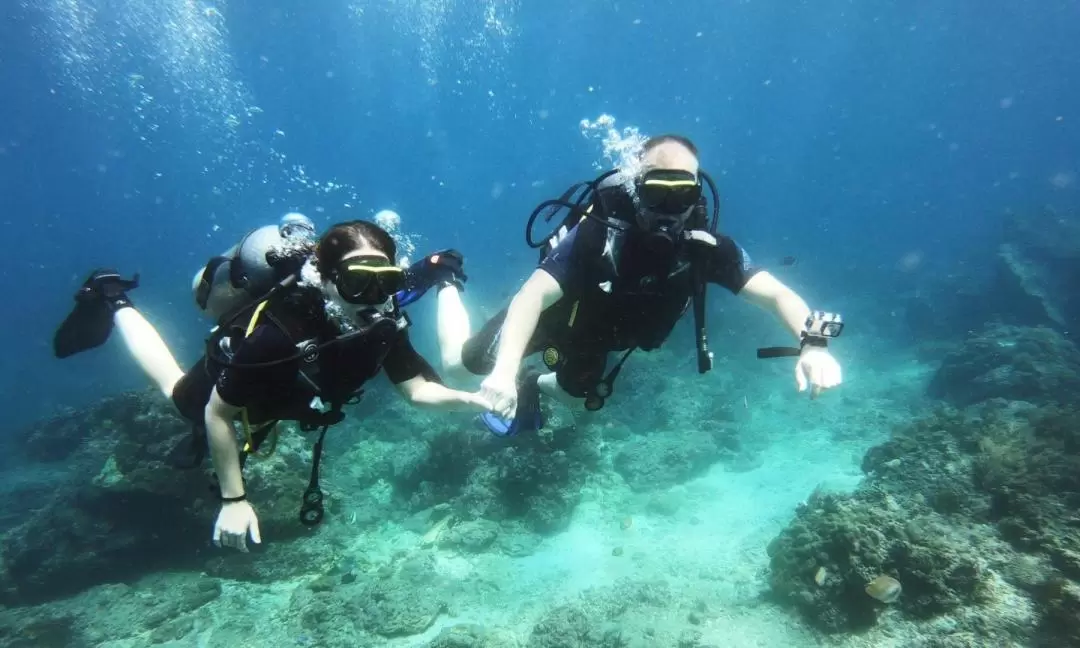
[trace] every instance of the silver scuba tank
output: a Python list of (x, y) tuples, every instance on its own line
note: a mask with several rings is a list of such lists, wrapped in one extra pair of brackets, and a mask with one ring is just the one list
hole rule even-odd
[(195, 274), (192, 287), (196, 305), (204, 315), (215, 321), (263, 295), (284, 277), (282, 267), (277, 261), (306, 253), (316, 238), (314, 222), (302, 214), (290, 213), (285, 215), (277, 225), (266, 225), (248, 232), (241, 241), (210, 261)]

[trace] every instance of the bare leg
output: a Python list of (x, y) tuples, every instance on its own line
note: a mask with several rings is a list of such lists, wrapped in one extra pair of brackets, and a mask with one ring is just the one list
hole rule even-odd
[(171, 398), (174, 387), (184, 373), (159, 334), (140, 312), (132, 307), (118, 308), (114, 315), (114, 322), (122, 337), (132, 357), (144, 372), (165, 396)]
[(462, 348), (471, 335), (471, 326), (469, 316), (462, 301), (460, 291), (456, 286), (448, 285), (437, 292), (437, 329), (443, 372), (455, 380), (464, 379), (468, 374), (462, 363)]

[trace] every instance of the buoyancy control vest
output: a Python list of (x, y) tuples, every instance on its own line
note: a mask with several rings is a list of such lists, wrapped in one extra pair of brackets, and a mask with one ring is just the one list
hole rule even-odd
[[(634, 250), (635, 208), (633, 198), (619, 180), (620, 174), (618, 169), (604, 173), (594, 180), (573, 185), (558, 198), (543, 202), (532, 212), (526, 227), (526, 243), (539, 251), (541, 262), (563, 240), (574, 231), (573, 255), (586, 277), (580, 294), (571, 294), (548, 316), (565, 319), (565, 333), (571, 346), (579, 335), (586, 342), (595, 344), (598, 338), (612, 350), (626, 349), (615, 366), (586, 398), (586, 407), (597, 410), (612, 391), (614, 381), (628, 357), (637, 348), (648, 350), (658, 348), (691, 304), (694, 312), (698, 372), (705, 373), (712, 369), (713, 355), (708, 346), (705, 312), (706, 282), (704, 256), (717, 246), (716, 232), (719, 224), (719, 196), (712, 179), (703, 170), (699, 173), (709, 187), (713, 203), (711, 219), (705, 197), (695, 206), (680, 237), (673, 259), (662, 260), (654, 266), (633, 270), (634, 260), (623, 255), (648, 256), (643, 249)], [(548, 223), (564, 209), (566, 214), (550, 234), (538, 242), (533, 236), (533, 226), (541, 216)], [(562, 355), (545, 349), (544, 358), (550, 368), (555, 368), (549, 360)]]
[[(307, 526), (317, 526), (324, 518), (323, 493), (319, 485), (321, 458), (327, 429), (344, 419), (343, 406), (360, 398), (365, 383), (380, 371), (387, 356), (411, 322), (392, 300), (386, 312), (374, 308), (362, 326), (343, 332), (327, 316), (320, 291), (298, 286), (299, 272), (283, 278), (260, 299), (224, 317), (207, 339), (205, 359), (207, 372), (214, 376), (224, 369), (236, 370), (241, 378), (250, 372), (269, 371), (298, 363), (295, 382), (284, 386), (286, 393), (269, 395), (271, 399), (243, 408), (241, 416), (245, 438), (241, 462), (256, 454), (267, 439), (272, 439), (270, 452), (276, 444), (276, 424), (283, 420), (296, 420), (302, 430), (320, 430), (313, 450), (312, 467), (308, 486), (303, 495), (299, 516), (301, 523)], [(274, 327), (296, 351), (281, 358), (259, 362), (240, 362), (235, 359), (235, 350), (261, 326)]]

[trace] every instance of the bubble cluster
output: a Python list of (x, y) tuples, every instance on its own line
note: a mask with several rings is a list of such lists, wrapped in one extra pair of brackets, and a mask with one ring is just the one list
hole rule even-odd
[[(235, 226), (248, 227), (254, 218), (264, 219), (266, 215), (236, 208), (241, 196), (251, 206), (250, 191), (270, 193), (269, 204), (302, 207), (322, 214), (327, 207), (349, 209), (359, 205), (358, 192), (349, 184), (313, 178), (285, 153), (286, 133), (264, 122), (264, 113), (238, 75), (229, 45), (227, 3), (190, 0), (21, 0), (23, 8), (40, 16), (34, 36), (37, 46), (53, 61), (59, 88), (73, 90), (83, 104), (79, 108), (132, 131), (141, 145), (162, 155), (162, 169), (152, 170), (154, 179), (163, 177), (174, 156), (198, 160), (207, 186), (189, 186), (190, 195), (201, 195), (202, 205), (212, 222), (210, 233), (231, 234)], [(144, 186), (124, 193), (132, 200), (148, 189)], [(216, 213), (231, 215), (218, 221)]]
[[(454, 74), (453, 82), (457, 84), (473, 83), (475, 78), (485, 78), (479, 72), (501, 72), (501, 55), (510, 52), (517, 31), (514, 19), (520, 0), (395, 0), (380, 7), (381, 11), (388, 11), (393, 30), (402, 40), (416, 47), (427, 83), (432, 86), (440, 83), (442, 73)], [(354, 2), (348, 7), (357, 24), (369, 18), (366, 3)], [(464, 32), (464, 37), (446, 38), (446, 31), (452, 20), (455, 34)]]
[(373, 220), (377, 225), (389, 233), (395, 242), (398, 250), (398, 263), (403, 267), (407, 267), (420, 239), (419, 235), (407, 233), (403, 230), (401, 225), (402, 221), (401, 216), (393, 210), (383, 209), (374, 215)]
[[(43, 17), (36, 33), (39, 46), (54, 59), (64, 83), (80, 92), (90, 111), (110, 117), (133, 111), (144, 139), (151, 139), (163, 123), (173, 122), (187, 128), (193, 127), (216, 140), (229, 140), (252, 108), (250, 93), (237, 79), (229, 47), (223, 1), (213, 5), (184, 0), (24, 0), (23, 5)], [(166, 96), (168, 100), (158, 101), (157, 94)]]
[(612, 115), (602, 114), (594, 122), (583, 118), (579, 124), (582, 135), (591, 140), (598, 141), (602, 146), (601, 157), (594, 161), (593, 166), (598, 170), (615, 167), (620, 170), (615, 179), (631, 193), (635, 191), (633, 180), (641, 171), (641, 156), (647, 137), (641, 133), (637, 127), (629, 126), (620, 130), (616, 128), (616, 119)]

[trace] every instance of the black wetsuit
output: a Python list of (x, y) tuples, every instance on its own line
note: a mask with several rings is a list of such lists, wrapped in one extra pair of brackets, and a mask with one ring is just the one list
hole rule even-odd
[[(603, 377), (610, 352), (635, 348), (650, 350), (660, 347), (689, 306), (695, 288), (690, 258), (699, 265), (705, 281), (723, 286), (736, 295), (757, 271), (746, 252), (729, 237), (717, 236), (717, 244), (703, 249), (699, 244), (684, 242), (678, 246), (674, 258), (659, 259), (648, 249), (645, 237), (632, 232), (622, 234), (588, 218), (572, 229), (544, 258), (538, 268), (554, 278), (565, 296), (542, 313), (536, 330), (527, 347), (526, 355), (543, 351), (546, 357), (553, 349), (558, 358), (555, 368), (560, 386), (571, 395), (583, 398)], [(463, 363), (471, 372), (484, 376), (493, 369), (499, 336), (506, 314), (505, 308), (463, 347)]]
[[(177, 383), (171, 396), (182, 416), (197, 424), (204, 422), (204, 411), (214, 386), (225, 403), (247, 409), (249, 421), (253, 424), (277, 420), (310, 421), (314, 416), (311, 404), (316, 395), (328, 405), (344, 403), (357, 396), (363, 385), (384, 369), (392, 383), (399, 384), (421, 375), (438, 381), (436, 373), (411, 344), (406, 330), (399, 330), (388, 320), (391, 330), (374, 334), (340, 338), (338, 328), (328, 321), (320, 305), (307, 312), (288, 312), (293, 307), (287, 304), (259, 317), (250, 335), (238, 328), (230, 336), (233, 366), (224, 366), (205, 356)], [(297, 343), (304, 339), (317, 346), (336, 339), (315, 354), (299, 358)], [(249, 367), (243, 365), (274, 363), (269, 366)]]

